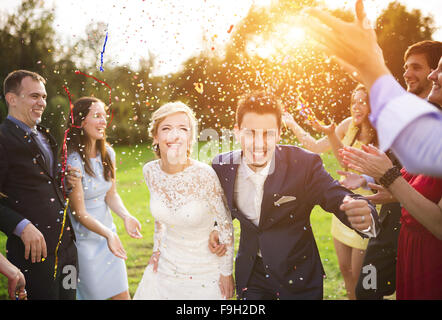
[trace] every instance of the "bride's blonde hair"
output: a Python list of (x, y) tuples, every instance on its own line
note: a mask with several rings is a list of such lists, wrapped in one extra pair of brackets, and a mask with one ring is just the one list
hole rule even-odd
[[(166, 117), (180, 112), (186, 114), (188, 118), (190, 123), (191, 137), (190, 145), (188, 149), (188, 155), (190, 155), (190, 151), (192, 147), (196, 140), (197, 126), (197, 121), (194, 113), (192, 109), (182, 102), (178, 101), (174, 102), (170, 102), (163, 105), (155, 111), (152, 115), (150, 124), (148, 130), (149, 136), (153, 139), (157, 134), (158, 129), (159, 125)], [(158, 147), (153, 150), (159, 158), (160, 156), (160, 151)]]

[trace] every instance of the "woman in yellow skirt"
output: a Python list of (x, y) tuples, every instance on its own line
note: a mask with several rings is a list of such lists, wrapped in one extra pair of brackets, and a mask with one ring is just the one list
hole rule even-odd
[[(377, 144), (377, 138), (376, 133), (369, 120), (368, 116), (370, 112), (369, 99), (368, 92), (364, 86), (358, 85), (352, 93), (350, 110), (351, 116), (342, 121), (337, 127), (333, 123), (328, 126), (320, 125), (316, 119), (309, 123), (314, 129), (327, 135), (318, 140), (314, 139), (310, 134), (306, 132), (297, 124), (292, 115), (285, 113), (283, 119), (286, 125), (295, 135), (305, 149), (319, 154), (327, 151), (331, 149), (338, 160), (341, 166), (346, 171), (338, 171), (339, 174), (354, 179), (363, 179), (362, 177), (348, 172), (339, 155), (339, 150), (344, 145), (352, 146), (356, 148), (361, 148), (362, 144)], [(368, 239), (363, 238), (353, 230), (346, 226), (333, 215), (332, 220), (331, 233), (333, 237), (339, 265), (342, 274), (349, 299), (355, 299), (355, 288), (360, 274), (365, 253), (368, 243)], [(354, 191), (355, 193), (365, 195), (371, 194), (371, 191), (360, 188)]]

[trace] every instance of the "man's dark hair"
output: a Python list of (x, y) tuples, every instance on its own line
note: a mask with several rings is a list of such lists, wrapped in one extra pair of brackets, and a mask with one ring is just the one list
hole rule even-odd
[(241, 96), (238, 102), (236, 113), (236, 122), (239, 128), (241, 125), (244, 115), (249, 112), (253, 112), (259, 114), (274, 114), (277, 120), (278, 128), (281, 128), (282, 121), (283, 107), (282, 102), (277, 98), (273, 95), (264, 91), (252, 91)]
[(426, 58), (428, 65), (431, 69), (436, 69), (439, 61), (442, 55), (442, 42), (430, 40), (425, 40), (420, 42), (419, 42), (409, 46), (405, 53), (404, 58), (404, 63), (411, 55), (418, 54), (424, 54)]
[(16, 70), (12, 72), (8, 74), (8, 75), (5, 79), (3, 85), (3, 93), (5, 97), (7, 93), (11, 92), (16, 94), (20, 94), (19, 93), (21, 89), (21, 83), (24, 78), (29, 77), (44, 84), (46, 84), (46, 82), (44, 78), (40, 75), (34, 72), (29, 71), (25, 70)]

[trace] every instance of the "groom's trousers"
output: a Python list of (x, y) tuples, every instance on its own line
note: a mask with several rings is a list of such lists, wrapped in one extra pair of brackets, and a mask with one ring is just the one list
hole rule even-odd
[(314, 289), (316, 290), (305, 290), (301, 293), (295, 293), (288, 290), (274, 277), (269, 273), (264, 265), (261, 257), (257, 256), (255, 260), (254, 266), (246, 288), (241, 293), (237, 293), (240, 299), (249, 300), (294, 300), (298, 299), (313, 300), (321, 300), (323, 297), (322, 290)]

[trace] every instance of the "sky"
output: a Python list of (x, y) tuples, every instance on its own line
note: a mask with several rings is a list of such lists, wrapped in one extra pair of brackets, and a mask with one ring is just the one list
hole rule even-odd
[[(251, 5), (266, 6), (273, 0), (105, 0), (44, 0), (45, 5), (49, 6), (55, 3), (55, 18), (54, 25), (62, 42), (71, 43), (80, 37), (84, 38), (86, 33), (85, 28), (91, 22), (104, 22), (107, 28), (103, 30), (102, 39), (103, 47), (106, 39), (106, 31), (108, 37), (103, 55), (103, 61), (112, 64), (129, 65), (136, 68), (141, 57), (148, 58), (150, 52), (157, 57), (154, 74), (164, 74), (176, 72), (185, 60), (207, 48), (203, 48), (202, 41), (204, 37), (209, 40), (209, 52), (222, 55), (224, 46), (231, 35), (231, 26), (235, 26), (247, 13)], [(433, 14), (438, 28), (434, 36), (435, 40), (442, 41), (442, 0), (400, 0), (409, 10), (416, 8), (421, 10), (425, 14)], [(365, 4), (368, 16), (373, 22), (390, 1), (382, 0), (365, 0)], [(328, 7), (335, 8), (339, 7), (350, 9), (354, 6), (354, 0), (325, 0)], [(13, 12), (21, 1), (17, 0), (0, 0), (0, 12)], [(100, 68), (102, 47), (95, 56), (97, 68)]]

